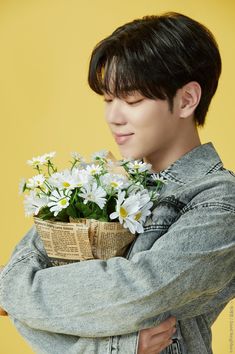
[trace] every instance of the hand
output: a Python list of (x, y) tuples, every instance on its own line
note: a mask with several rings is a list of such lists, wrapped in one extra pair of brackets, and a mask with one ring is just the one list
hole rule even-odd
[(0, 307), (0, 316), (8, 316), (7, 312), (3, 309)]
[(175, 333), (176, 329), (175, 327), (176, 321), (175, 317), (171, 316), (164, 321), (159, 324), (158, 326), (141, 330), (139, 334), (139, 338), (138, 349), (137, 354), (158, 354), (168, 346), (172, 343), (171, 338), (171, 336)]
[[(4, 311), (6, 310), (3, 310), (0, 306), (0, 316), (7, 316), (7, 312)], [(3, 270), (4, 266), (0, 266), (0, 272)]]

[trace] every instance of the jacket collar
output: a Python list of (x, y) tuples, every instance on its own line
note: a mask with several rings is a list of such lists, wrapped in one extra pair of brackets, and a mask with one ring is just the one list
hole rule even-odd
[(184, 184), (206, 175), (213, 171), (221, 169), (224, 166), (219, 156), (212, 143), (208, 142), (209, 143), (202, 144), (188, 152), (173, 163), (166, 169), (157, 174), (166, 179), (179, 184)]

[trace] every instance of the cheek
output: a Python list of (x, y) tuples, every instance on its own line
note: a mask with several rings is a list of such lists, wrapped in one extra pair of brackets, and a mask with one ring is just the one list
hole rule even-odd
[(137, 143), (139, 148), (140, 148), (144, 151), (151, 149), (157, 145), (162, 138), (162, 134), (159, 134), (158, 129), (157, 131), (156, 127), (145, 127), (140, 132), (136, 134), (136, 143)]
[(158, 132), (161, 131), (161, 125), (156, 116), (152, 117), (146, 116), (144, 116), (140, 118), (142, 119), (136, 120), (134, 127), (136, 133), (139, 138), (141, 138), (141, 137), (145, 139), (152, 138), (160, 133)]

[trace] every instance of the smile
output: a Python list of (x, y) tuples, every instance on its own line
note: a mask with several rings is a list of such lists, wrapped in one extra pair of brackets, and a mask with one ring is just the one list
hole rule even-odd
[(114, 137), (117, 144), (121, 145), (127, 142), (131, 137), (132, 135), (133, 137), (134, 133), (129, 133), (131, 134), (114, 134)]

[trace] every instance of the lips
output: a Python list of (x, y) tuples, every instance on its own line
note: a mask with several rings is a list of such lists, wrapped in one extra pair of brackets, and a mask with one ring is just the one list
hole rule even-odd
[(118, 133), (114, 133), (114, 137), (116, 142), (117, 142), (117, 144), (121, 145), (128, 141), (129, 140), (130, 140), (132, 135), (134, 135), (134, 133), (128, 133), (124, 134)]

